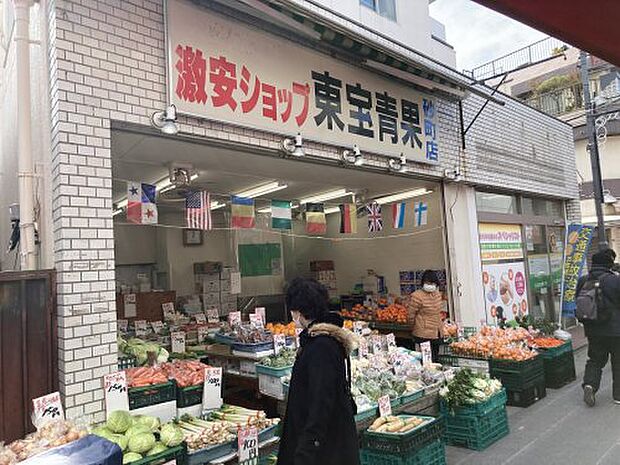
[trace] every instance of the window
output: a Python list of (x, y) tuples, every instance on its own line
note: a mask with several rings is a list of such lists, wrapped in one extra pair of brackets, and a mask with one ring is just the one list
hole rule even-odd
[(367, 7), (372, 9), (378, 13), (382, 16), (393, 21), (396, 21), (396, 0), (360, 0), (360, 4)]
[(521, 202), (522, 206), (522, 214), (529, 215), (555, 217), (562, 219), (564, 218), (563, 203), (560, 201), (536, 198), (523, 197)]
[(491, 193), (481, 192), (476, 192), (476, 198), (477, 210), (481, 212), (509, 214), (517, 214), (517, 206), (516, 197), (513, 195), (508, 195)]

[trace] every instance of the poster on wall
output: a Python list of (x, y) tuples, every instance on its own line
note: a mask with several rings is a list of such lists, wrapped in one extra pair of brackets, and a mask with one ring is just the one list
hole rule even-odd
[(511, 260), (523, 259), (523, 247), (521, 229), (521, 225), (507, 224), (485, 223), (479, 223), (479, 236), (482, 261)]
[(523, 262), (510, 262), (512, 263), (492, 264), (483, 264), (483, 278), (484, 294), (487, 318), (487, 322), (492, 323), (497, 323), (502, 320), (508, 321), (514, 319), (515, 316), (523, 316), (529, 313), (529, 306), (526, 281), (525, 276), (525, 268)]

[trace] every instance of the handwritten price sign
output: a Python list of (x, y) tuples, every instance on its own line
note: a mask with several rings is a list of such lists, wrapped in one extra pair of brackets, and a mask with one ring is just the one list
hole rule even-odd
[(394, 334), (392, 333), (391, 333), (386, 336), (388, 350), (389, 354), (396, 350), (396, 339)]
[(212, 307), (207, 309), (207, 319), (208, 323), (216, 324), (220, 322), (219, 317), (219, 312), (217, 308)]
[(162, 307), (164, 318), (165, 320), (170, 319), (174, 316), (175, 310), (174, 303), (172, 302), (162, 303)]
[(241, 324), (241, 312), (239, 311), (234, 311), (236, 312), (231, 312), (228, 316), (229, 323), (231, 326), (235, 326)]
[(163, 322), (161, 321), (153, 321), (152, 323), (151, 321), (151, 326), (155, 334), (158, 334), (163, 330), (164, 326)]
[(34, 418), (33, 423), (37, 428), (43, 426), (46, 422), (54, 420), (64, 420), (64, 412), (59, 392), (55, 392), (44, 396), (33, 399)]
[(186, 342), (185, 333), (181, 331), (171, 333), (171, 344), (173, 353), (185, 353), (185, 346)]
[(200, 327), (198, 327), (197, 330), (198, 343), (201, 344), (205, 343), (207, 339), (208, 335), (208, 328), (204, 326)]
[(245, 428), (240, 428), (238, 434), (239, 465), (252, 465), (258, 463), (259, 450), (258, 439), (258, 432), (256, 427), (249, 427)]
[(139, 337), (145, 336), (148, 334), (148, 330), (147, 323), (145, 320), (135, 320), (134, 324), (136, 336)]
[(254, 313), (249, 315), (250, 323), (257, 328), (263, 328), (264, 326), (264, 322), (262, 318), (259, 314)]
[(359, 345), (359, 356), (360, 358), (364, 358), (368, 356), (369, 350), (367, 338), (362, 337), (364, 338), (360, 338)]
[(207, 322), (207, 318), (205, 314), (203, 313), (196, 313), (194, 316), (197, 324), (201, 325), (202, 324), (206, 324)]
[(429, 341), (427, 341), (420, 344), (422, 355), (423, 366), (428, 366), (432, 363), (432, 359), (431, 344)]
[(203, 390), (203, 410), (218, 409), (222, 404), (222, 370), (221, 366), (216, 368), (205, 368), (205, 372)]
[(387, 395), (380, 397), (378, 400), (380, 415), (382, 417), (390, 416), (392, 415), (392, 411), (390, 397)]
[(273, 337), (274, 347), (274, 351), (277, 356), (285, 347), (286, 349), (286, 336), (282, 334), (275, 334)]
[(127, 332), (128, 328), (128, 320), (126, 319), (119, 319), (117, 325), (118, 323), (118, 329), (122, 332)]
[(129, 406), (128, 393), (126, 375), (125, 371), (118, 371), (104, 376), (104, 391), (107, 417), (112, 412), (116, 410), (120, 410), (129, 411)]

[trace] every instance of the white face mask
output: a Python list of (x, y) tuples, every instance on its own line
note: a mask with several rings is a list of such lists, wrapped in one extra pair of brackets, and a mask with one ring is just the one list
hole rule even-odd
[(429, 293), (435, 292), (437, 290), (437, 286), (434, 284), (424, 284), (423, 286), (423, 290)]
[(298, 312), (291, 312), (292, 319), (295, 324), (296, 327), (299, 328), (304, 328), (304, 327), (301, 321), (301, 314)]

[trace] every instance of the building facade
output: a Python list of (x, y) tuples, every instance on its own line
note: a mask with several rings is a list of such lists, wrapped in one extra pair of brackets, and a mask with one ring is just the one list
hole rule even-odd
[[(480, 223), (528, 225), (549, 222), (546, 210), (529, 211), (528, 202), (542, 204), (551, 211), (559, 205), (558, 228), (578, 212), (572, 208), (578, 197), (572, 127), (500, 93), (491, 97), (492, 90), (397, 43), (385, 43), (355, 34), (356, 25), (332, 17), (313, 1), (285, 1), (275, 10), (258, 0), (237, 10), (237, 2), (138, 0), (48, 0), (29, 7), (31, 33), (37, 42), (31, 46), (30, 66), (32, 83), (33, 151), (39, 180), (35, 192), (39, 242), (37, 250), (39, 266), (57, 269), (60, 388), (69, 417), (85, 414), (103, 418), (102, 376), (117, 369), (117, 312), (115, 242), (119, 234), (114, 222), (114, 181), (127, 179), (123, 173), (113, 173), (114, 160), (132, 152), (131, 143), (123, 145), (126, 133), (158, 138), (151, 151), (165, 147), (170, 160), (184, 161), (183, 144), (199, 144), (228, 151), (228, 157), (249, 152), (281, 159), (282, 139), (296, 136), (285, 125), (255, 125), (240, 119), (207, 117), (180, 109), (178, 135), (165, 139), (152, 124), (152, 114), (164, 110), (174, 97), (180, 77), (176, 44), (170, 43), (170, 5), (180, 5), (206, 21), (215, 20), (208, 32), (220, 36), (222, 49), (239, 43), (243, 51), (253, 47), (243, 40), (248, 32), (286, 49), (293, 46), (317, 59), (326, 70), (343, 66), (378, 82), (377, 91), (395, 82), (408, 92), (431, 97), (436, 109), (437, 144), (433, 150), (405, 156), (407, 169), (394, 173), (394, 163), (401, 161), (402, 148), (377, 149), (377, 141), (358, 145), (367, 157), (366, 164), (350, 175), (377, 176), (377, 182), (431, 182), (439, 185), (441, 220), (436, 237), (444, 243), (452, 313), (456, 320), (471, 327), (493, 319), (484, 297), (489, 285), (482, 277), (484, 262), (479, 235)], [(305, 160), (282, 159), (281, 173), (309, 166), (341, 168), (342, 150), (357, 140), (341, 132), (325, 138), (303, 128)], [(15, 139), (9, 118), (3, 121), (1, 198), (3, 210), (17, 201)], [(15, 105), (15, 48), (9, 39), (2, 93), (4, 115), (11, 115)], [(289, 72), (287, 56), (272, 54), (270, 60), (279, 61), (284, 78)], [(517, 208), (497, 211), (497, 205), (503, 205), (503, 195), (515, 198)], [(2, 259), (2, 270), (14, 268), (15, 251)], [(310, 74), (305, 79), (314, 86), (310, 97), (316, 105), (316, 86)], [(526, 233), (511, 240), (524, 249)], [(205, 57), (220, 57), (219, 50), (205, 50)], [(9, 231), (3, 223), (0, 239), (6, 242)], [(420, 11), (428, 8), (425, 1), (419, 1)], [(492, 211), (485, 211), (480, 205), (492, 205)], [(313, 120), (319, 107), (311, 106)], [(476, 118), (488, 98), (492, 100)], [(488, 266), (507, 263), (499, 259)], [(499, 197), (480, 199), (489, 193)]]

